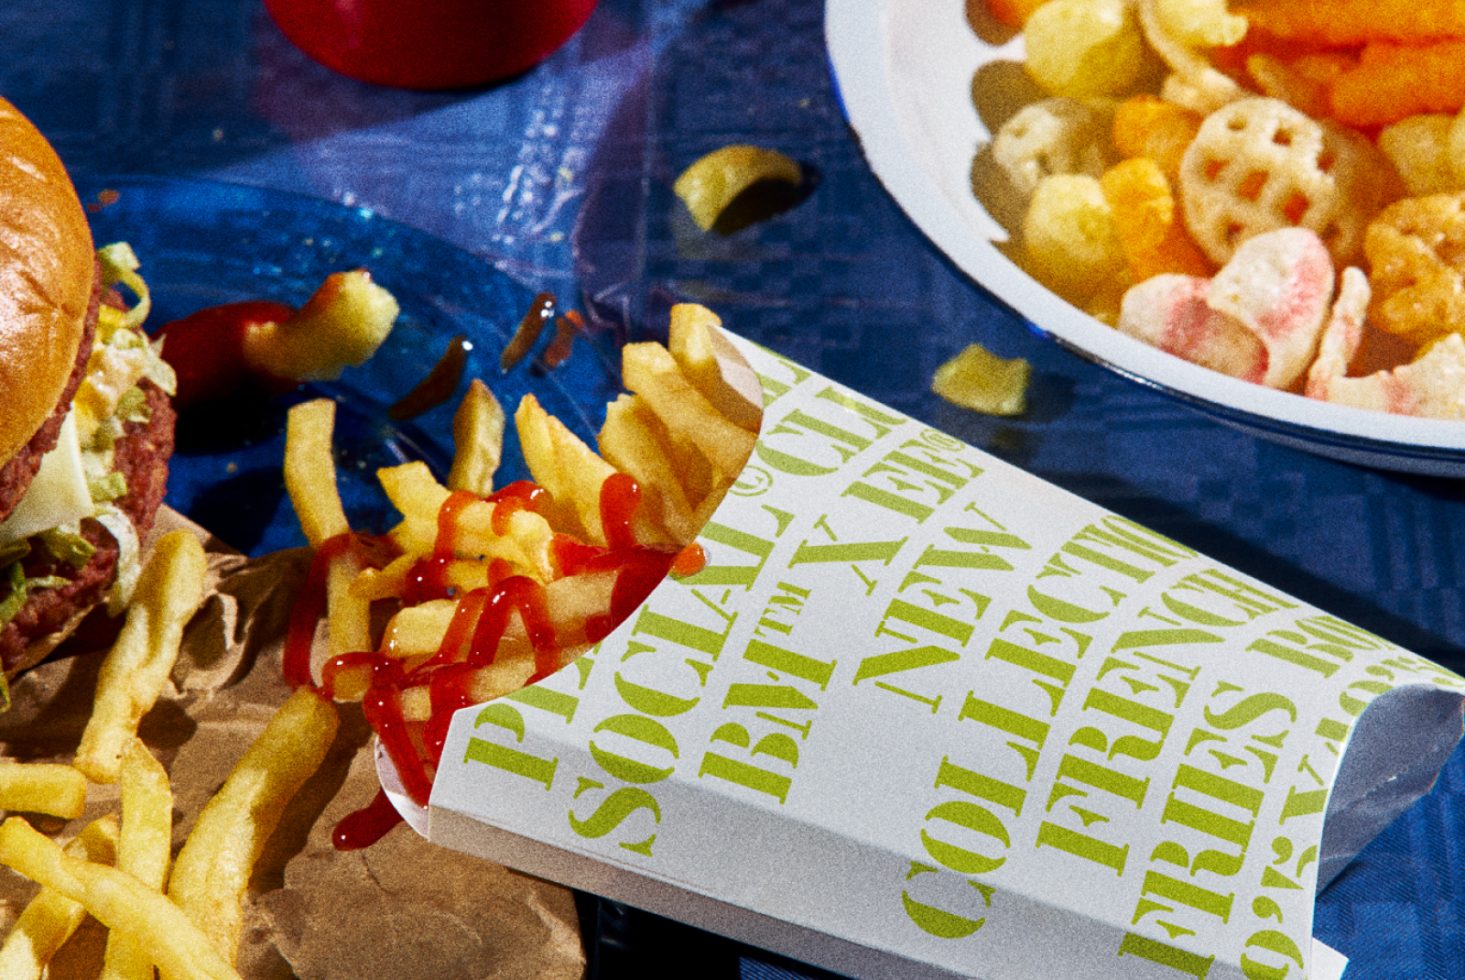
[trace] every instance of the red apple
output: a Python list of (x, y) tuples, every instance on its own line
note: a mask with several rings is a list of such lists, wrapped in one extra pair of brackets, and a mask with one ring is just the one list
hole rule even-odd
[(412, 89), (443, 89), (478, 85), (525, 71), (557, 49), (581, 27), (596, 5), (594, 0), (320, 0), (265, 0), (266, 8), (285, 35), (312, 58), (341, 73), (363, 81)]

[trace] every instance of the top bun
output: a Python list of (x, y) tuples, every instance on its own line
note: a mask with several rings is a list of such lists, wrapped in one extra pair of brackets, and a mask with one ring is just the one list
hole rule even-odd
[(86, 215), (60, 159), (40, 132), (9, 102), (0, 97), (0, 466), (24, 447), (56, 408), (77, 360), (95, 275), (94, 249)]

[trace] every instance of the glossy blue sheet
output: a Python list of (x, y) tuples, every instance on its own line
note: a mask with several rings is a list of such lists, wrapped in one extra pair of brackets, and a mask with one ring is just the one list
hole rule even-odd
[[(0, 6), (0, 93), (23, 106), (93, 189), (104, 175), (142, 174), (230, 181), (321, 198), (425, 230), (479, 256), (502, 274), (488, 293), (512, 300), (546, 287), (579, 304), (607, 337), (656, 333), (674, 299), (698, 299), (716, 307), (735, 330), (1078, 493), (1460, 671), (1465, 663), (1465, 485), (1372, 472), (1261, 442), (1101, 370), (1041, 339), (949, 265), (910, 225), (867, 170), (835, 100), (824, 53), (821, 4), (813, 0), (604, 0), (581, 35), (543, 66), (493, 89), (431, 94), (382, 90), (337, 77), (294, 51), (251, 0), (161, 0), (108, 4), (78, 0), (11, 0)], [(1381, 836), (1318, 901), (1317, 934), (1352, 958), (1350, 978), (1465, 976), (1465, 752), (1457, 752), (1435, 790)], [(809, 167), (818, 183), (803, 204), (772, 221), (725, 238), (699, 234), (670, 191), (675, 173), (704, 152), (733, 141), (781, 148)], [(780, 971), (752, 952), (612, 907), (602, 907), (598, 954), (606, 977), (672, 957), (697, 956), (712, 974), (771, 976)], [(983, 418), (949, 407), (926, 391), (933, 368), (972, 339), (1035, 364), (1030, 412), (1016, 421)], [(213, 525), (227, 521), (248, 481), (234, 484), (182, 458), (173, 502)], [(248, 527), (214, 529), (256, 550), (289, 537), (272, 512), (248, 515)], [(478, 310), (475, 315), (510, 324), (518, 312)]]

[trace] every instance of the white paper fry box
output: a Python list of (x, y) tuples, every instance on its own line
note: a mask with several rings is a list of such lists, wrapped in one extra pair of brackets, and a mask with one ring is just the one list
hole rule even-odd
[(767, 409), (754, 456), (700, 537), (709, 563), (697, 576), (665, 582), (599, 649), (532, 688), (455, 716), (431, 799), (428, 833), (434, 841), (837, 970), (859, 976), (1298, 978), (1310, 970), (1313, 896), (1388, 822), (1429, 787), (1460, 736), (1463, 680), (1438, 666), (735, 337), (734, 342), (761, 380)]

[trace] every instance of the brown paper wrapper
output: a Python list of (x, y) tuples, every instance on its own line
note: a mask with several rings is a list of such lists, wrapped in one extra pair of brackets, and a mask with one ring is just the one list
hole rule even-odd
[[(583, 975), (584, 960), (572, 894), (561, 887), (431, 845), (403, 825), (370, 848), (352, 852), (335, 851), (330, 835), (338, 819), (370, 802), (377, 792), (369, 729), (355, 706), (343, 705), (340, 732), (323, 766), (292, 801), (253, 872), (238, 968), (248, 978), (572, 978)], [(289, 692), (281, 674), (280, 654), (291, 601), (304, 581), (309, 555), (304, 549), (248, 560), (173, 512), (164, 511), (154, 533), (186, 526), (203, 540), (209, 557), (206, 602), (189, 626), (170, 688), (140, 725), (140, 736), (170, 771), (175, 798), (174, 848), (180, 847), (198, 813)], [(0, 717), (0, 752), (11, 759), (70, 762), (89, 716), (98, 669), (110, 637), (85, 628), (50, 660), (12, 682), (13, 709)], [(107, 933), (90, 919), (53, 961), (49, 977), (96, 977)], [(0, 927), (7, 930), (37, 888), (14, 873), (0, 872)], [(118, 809), (115, 787), (92, 786), (83, 820), (40, 826), (64, 841), (89, 820)]]

